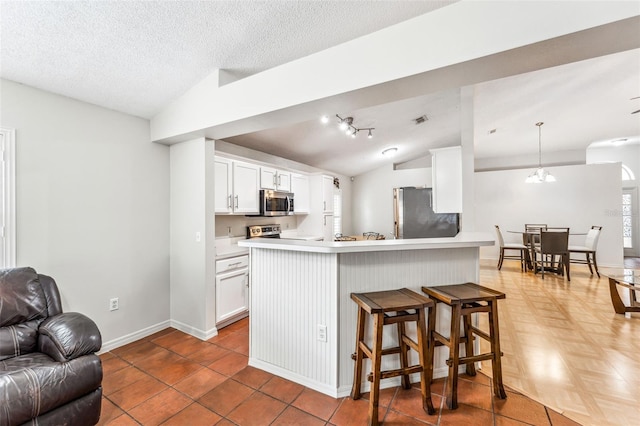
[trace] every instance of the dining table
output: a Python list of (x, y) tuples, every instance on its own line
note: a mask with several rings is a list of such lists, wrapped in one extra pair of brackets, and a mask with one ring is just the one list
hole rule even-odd
[[(525, 262), (527, 270), (534, 271), (534, 267), (532, 261), (533, 257), (534, 243), (534, 236), (539, 235), (541, 229), (529, 230), (531, 231), (523, 230), (507, 230), (508, 233), (517, 234), (522, 235), (523, 244), (530, 248), (529, 249), (528, 252), (525, 252)], [(585, 232), (571, 232), (570, 230), (569, 235), (572, 236), (585, 236), (588, 234)], [(559, 229), (558, 227), (547, 227), (547, 229)], [(566, 229), (566, 227), (560, 227), (560, 229), (564, 228)]]

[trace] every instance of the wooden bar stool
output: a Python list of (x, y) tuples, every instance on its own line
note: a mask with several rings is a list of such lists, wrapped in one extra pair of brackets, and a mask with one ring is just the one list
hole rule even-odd
[[(432, 359), (428, 357), (428, 353), (434, 353), (428, 349), (427, 330), (425, 316), (425, 309), (434, 310), (434, 302), (420, 294), (405, 288), (396, 290), (362, 293), (352, 293), (351, 298), (359, 305), (357, 324), (356, 349), (352, 357), (355, 361), (354, 379), (351, 396), (354, 400), (361, 397), (362, 366), (365, 357), (371, 359), (371, 372), (367, 377), (371, 384), (369, 411), (369, 424), (378, 425), (378, 411), (380, 384), (380, 380), (392, 377), (402, 376), (402, 386), (408, 390), (411, 386), (409, 374), (420, 372), (423, 409), (430, 414), (435, 413), (431, 398), (430, 381), (432, 374)], [(388, 324), (397, 324), (399, 346), (382, 350), (383, 326)], [(396, 370), (381, 371), (381, 361), (382, 355), (399, 354), (401, 368)], [(368, 347), (365, 341), (365, 322), (367, 313), (372, 316), (373, 324), (373, 337), (372, 348)], [(405, 325), (407, 321), (415, 321), (417, 326), (417, 343), (407, 336)], [(407, 354), (410, 348), (416, 350), (419, 355), (420, 365), (409, 366)]]
[[(429, 319), (429, 358), (433, 360), (433, 352), (436, 345), (446, 345), (450, 351), (449, 358), (446, 362), (449, 367), (447, 382), (447, 389), (446, 402), (449, 409), (457, 409), (457, 396), (458, 366), (466, 363), (466, 373), (472, 376), (476, 374), (474, 362), (491, 359), (493, 372), (493, 389), (495, 396), (504, 400), (506, 396), (502, 380), (501, 358), (502, 354), (500, 350), (497, 300), (506, 298), (505, 294), (473, 283), (462, 284), (431, 287), (422, 287), (422, 291), (426, 293), (435, 303), (444, 303), (451, 307), (451, 322), (450, 335), (448, 339), (435, 330), (435, 307)], [(471, 322), (472, 313), (488, 313), (489, 325), (489, 334), (473, 326)], [(474, 334), (490, 342), (491, 351), (483, 354), (473, 355), (473, 344)], [(465, 343), (465, 357), (460, 356), (460, 342)], [(464, 336), (460, 336), (460, 324), (463, 319)]]

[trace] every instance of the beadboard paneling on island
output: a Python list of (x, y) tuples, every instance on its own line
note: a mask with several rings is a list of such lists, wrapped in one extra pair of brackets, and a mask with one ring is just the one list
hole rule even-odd
[[(335, 254), (260, 249), (260, 256), (251, 256), (251, 297), (250, 306), (251, 324), (250, 347), (250, 365), (265, 369), (272, 372), (286, 371), (285, 377), (324, 393), (335, 395), (337, 376), (336, 354), (337, 350), (337, 260)], [(318, 340), (318, 326), (326, 326), (327, 341)]]

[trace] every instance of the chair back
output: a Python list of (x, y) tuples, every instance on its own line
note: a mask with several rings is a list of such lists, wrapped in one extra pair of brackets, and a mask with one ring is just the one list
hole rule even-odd
[(500, 229), (498, 225), (495, 225), (496, 232), (499, 244), (499, 247), (503, 247), (504, 245), (504, 240)]
[(546, 230), (541, 230), (540, 235), (540, 252), (543, 254), (564, 254), (568, 253), (568, 247), (569, 231), (567, 227), (562, 229)]
[(595, 251), (596, 249), (600, 234), (602, 227), (603, 226), (592, 226), (592, 227), (588, 232), (587, 237), (586, 235), (585, 246), (590, 250), (591, 250)]
[(530, 246), (532, 245), (536, 245), (540, 243), (540, 230), (547, 230), (547, 224), (525, 224), (525, 233), (523, 237), (523, 243)]

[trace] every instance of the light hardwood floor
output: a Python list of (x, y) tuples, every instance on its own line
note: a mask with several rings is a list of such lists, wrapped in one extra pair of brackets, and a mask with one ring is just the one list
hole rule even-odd
[[(506, 299), (499, 302), (500, 339), (503, 353), (503, 379), (505, 384), (542, 403), (583, 425), (640, 425), (640, 314), (620, 315), (614, 313), (610, 298), (607, 277), (591, 276), (586, 265), (571, 265), (571, 281), (546, 273), (543, 281), (539, 275), (521, 272), (517, 261), (505, 261), (501, 271), (496, 270), (496, 262), (481, 261), (481, 284), (506, 293)], [(483, 371), (491, 376), (490, 363), (483, 363)], [(481, 328), (486, 329), (481, 317)]]

